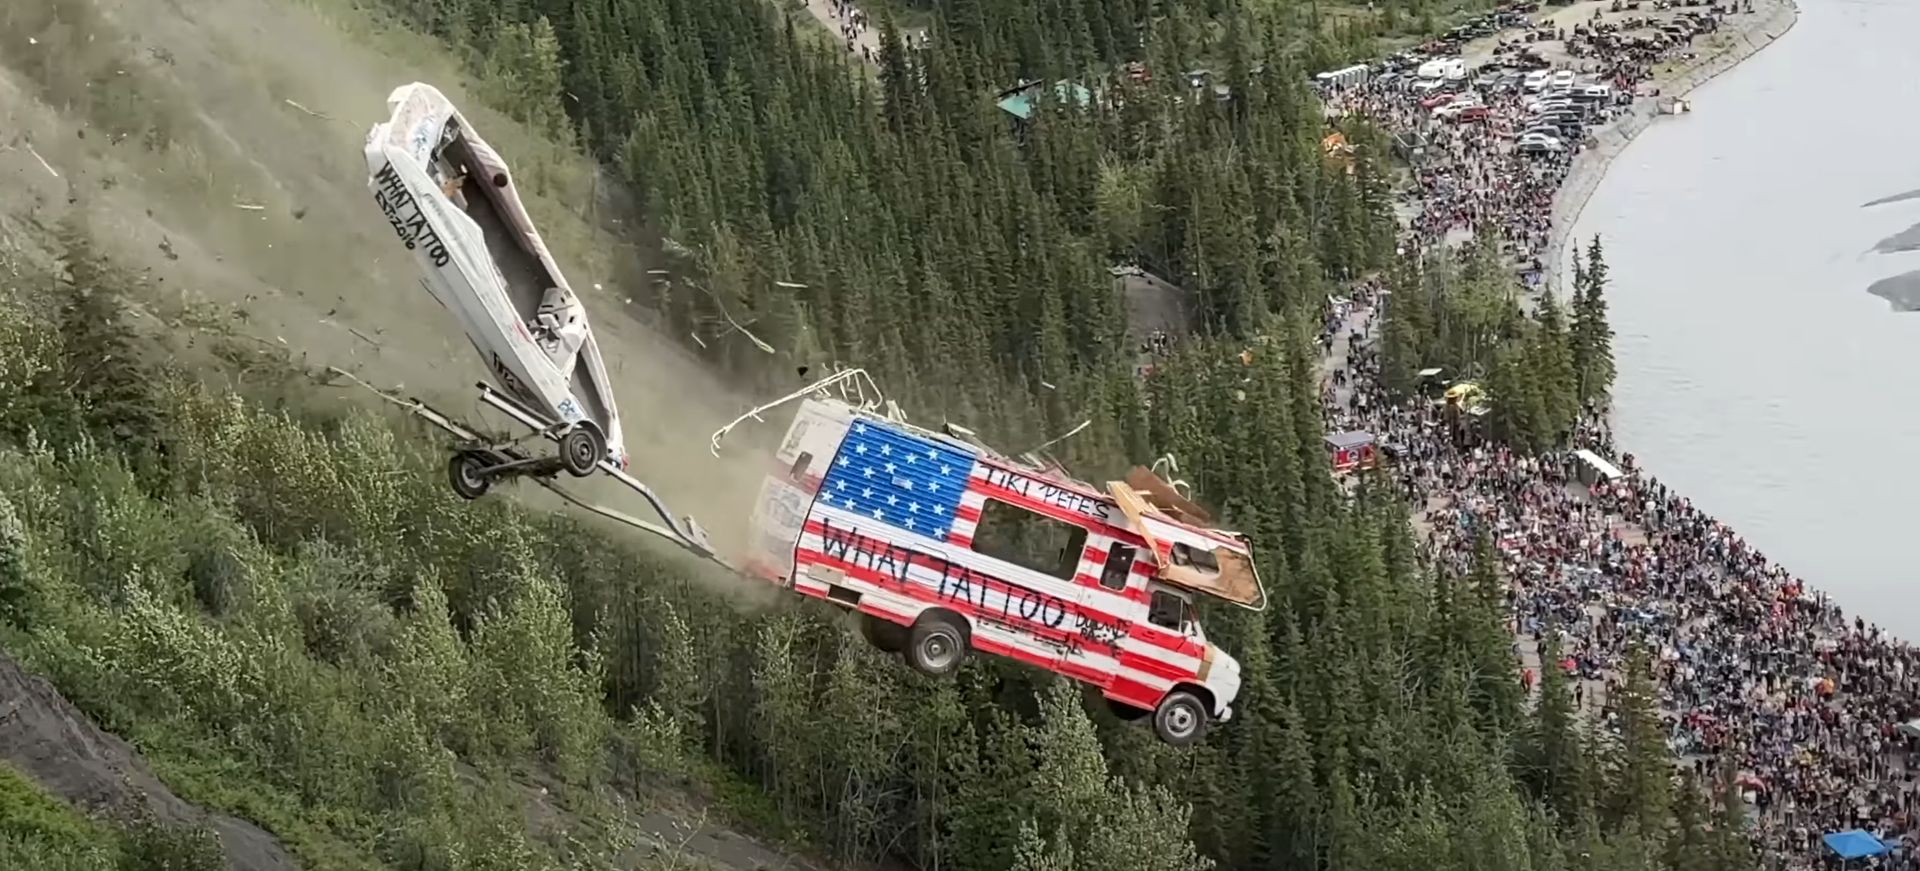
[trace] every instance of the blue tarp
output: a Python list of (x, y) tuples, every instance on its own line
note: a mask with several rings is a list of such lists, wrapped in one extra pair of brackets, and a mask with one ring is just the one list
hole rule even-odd
[(1897, 841), (1889, 843), (1866, 831), (1857, 829), (1825, 834), (1823, 840), (1827, 847), (1843, 860), (1850, 860), (1884, 855), (1897, 845)]

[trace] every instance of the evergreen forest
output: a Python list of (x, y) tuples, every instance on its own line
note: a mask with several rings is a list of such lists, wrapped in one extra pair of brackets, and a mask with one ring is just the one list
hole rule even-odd
[[(762, 0), (367, 0), (466, 57), (494, 106), (595, 157), (638, 197), (656, 254), (699, 276), (700, 288), (658, 302), (681, 334), (724, 317), (750, 322), (773, 356), (734, 340), (694, 349), (747, 386), (788, 384), (797, 366), (862, 365), (919, 421), (959, 421), (1002, 443), (1033, 444), (1092, 420), (1054, 452), (1089, 478), (1173, 453), (1199, 498), (1254, 538), (1273, 608), (1208, 612), (1209, 637), (1241, 658), (1247, 676), (1236, 717), (1196, 748), (1169, 749), (1064, 679), (976, 656), (953, 681), (923, 678), (867, 646), (836, 611), (791, 602), (746, 606), (699, 579), (704, 569), (505, 499), (463, 503), (445, 491), (433, 445), (370, 414), (290, 408), (215, 392), (143, 355), (123, 298), (138, 286), (75, 228), (62, 232), (60, 269), (14, 268), (0, 322), (0, 645), (142, 751), (183, 795), (261, 823), (314, 869), (692, 868), (676, 855), (637, 855), (622, 819), (664, 792), (695, 792), (736, 825), (843, 866), (962, 871), (1634, 871), (1750, 868), (1740, 803), (1674, 769), (1648, 664), (1635, 662), (1608, 727), (1578, 713), (1566, 677), (1549, 668), (1535, 703), (1522, 690), (1491, 543), (1457, 576), (1426, 564), (1398, 489), (1371, 476), (1345, 493), (1326, 469), (1319, 347), (1327, 299), (1364, 277), (1394, 290), (1381, 359), (1388, 387), (1405, 392), (1427, 364), (1485, 370), (1501, 438), (1520, 451), (1552, 450), (1611, 384), (1602, 254), (1595, 243), (1571, 306), (1526, 306), (1490, 240), (1417, 261), (1396, 256), (1395, 161), (1382, 130), (1351, 123), (1352, 169), (1323, 155), (1328, 124), (1305, 78), (1455, 10), (1393, 0), (1375, 13), (1279, 0), (943, 0), (874, 7), (883, 47), (873, 68), (852, 59), (799, 8)], [(2, 778), (0, 868), (213, 868), (203, 833), (142, 827), (106, 832)], [(1193, 326), (1144, 364), (1109, 269), (1140, 265), (1192, 294)], [(1017, 122), (995, 100), (1021, 82), (1040, 82), (1032, 118)], [(1201, 66), (1223, 91), (1196, 93), (1179, 72)], [(930, 28), (924, 49), (896, 38), (901, 20)], [(554, 812), (536, 826), (524, 806), (533, 787)]]

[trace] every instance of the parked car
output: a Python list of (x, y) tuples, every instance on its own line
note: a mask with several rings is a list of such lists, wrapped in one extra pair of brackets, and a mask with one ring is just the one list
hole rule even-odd
[(1540, 133), (1529, 133), (1524, 135), (1516, 142), (1516, 149), (1524, 153), (1548, 153), (1564, 151), (1566, 146), (1563, 141), (1556, 137)]
[(1572, 93), (1572, 99), (1583, 102), (1592, 103), (1599, 103), (1609, 101), (1614, 97), (1614, 92), (1610, 85), (1589, 85), (1575, 89)]
[(1534, 70), (1525, 75), (1522, 83), (1523, 89), (1529, 92), (1538, 92), (1547, 86), (1550, 80), (1551, 74), (1545, 70)]
[(1537, 124), (1541, 123), (1564, 127), (1584, 128), (1586, 121), (1584, 114), (1576, 110), (1557, 110), (1552, 112), (1544, 113), (1533, 117), (1531, 121)]
[(1482, 121), (1490, 117), (1491, 111), (1490, 107), (1483, 105), (1473, 105), (1465, 108), (1455, 115), (1452, 120), (1459, 123), (1477, 122)]

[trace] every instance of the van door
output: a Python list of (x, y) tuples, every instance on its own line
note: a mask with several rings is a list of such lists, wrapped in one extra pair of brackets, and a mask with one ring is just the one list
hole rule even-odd
[(1127, 543), (1109, 540), (1105, 550), (1089, 546), (1076, 580), (1078, 597), (1073, 622), (1074, 634), (1065, 646), (1060, 664), (1062, 672), (1093, 684), (1103, 689), (1109, 686), (1118, 670), (1122, 654), (1121, 643), (1127, 634), (1132, 620), (1124, 604), (1128, 588), (1144, 585), (1144, 577), (1135, 573), (1134, 566), (1139, 558), (1139, 548)]
[(1196, 680), (1205, 648), (1193, 638), (1192, 605), (1187, 596), (1171, 586), (1149, 582), (1141, 577), (1148, 602), (1136, 611), (1137, 619), (1129, 628), (1130, 643), (1118, 655), (1118, 679), (1109, 689), (1107, 697), (1141, 710), (1152, 710), (1172, 685)]

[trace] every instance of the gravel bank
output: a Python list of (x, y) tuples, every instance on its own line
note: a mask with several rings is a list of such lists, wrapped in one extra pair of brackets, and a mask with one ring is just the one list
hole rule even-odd
[[(1548, 285), (1556, 291), (1571, 270), (1566, 249), (1569, 236), (1588, 200), (1599, 185), (1613, 161), (1635, 137), (1662, 117), (1657, 108), (1658, 99), (1644, 99), (1637, 101), (1625, 116), (1593, 132), (1596, 143), (1585, 148), (1575, 159), (1564, 182), (1554, 198), (1549, 239), (1543, 262), (1548, 265)], [(1736, 21), (1729, 41), (1685, 65), (1652, 79), (1662, 97), (1685, 95), (1760, 51), (1796, 25), (1800, 11), (1794, 0), (1755, 0), (1753, 14)]]

